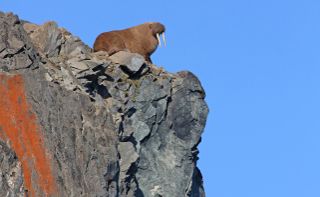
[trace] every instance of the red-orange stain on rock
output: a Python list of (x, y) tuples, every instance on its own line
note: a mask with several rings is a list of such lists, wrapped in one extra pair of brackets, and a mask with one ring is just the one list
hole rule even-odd
[(24, 85), (24, 81), (21, 75), (7, 76), (9, 75), (0, 75), (0, 137), (4, 140), (9, 142), (16, 153), (18, 158), (22, 165), (25, 186), (31, 196), (36, 196), (40, 194), (35, 191), (40, 190), (47, 195), (55, 194), (56, 184), (53, 177), (49, 161), (46, 155), (45, 147), (43, 143), (43, 139), (41, 134), (40, 127), (38, 124), (37, 119), (27, 102)]

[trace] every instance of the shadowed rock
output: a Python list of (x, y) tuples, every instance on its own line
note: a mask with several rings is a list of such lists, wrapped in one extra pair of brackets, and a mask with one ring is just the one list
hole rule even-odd
[[(22, 157), (20, 148), (14, 144), (19, 138), (5, 136), (7, 125), (0, 125), (0, 192), (0, 196), (24, 196), (28, 192), (38, 196), (108, 196), (112, 197), (125, 196), (168, 196), (173, 197), (190, 196), (194, 197), (205, 196), (202, 183), (202, 176), (196, 165), (198, 157), (198, 146), (205, 125), (208, 109), (204, 100), (205, 94), (198, 79), (192, 73), (185, 71), (175, 74), (169, 73), (144, 60), (141, 55), (125, 52), (121, 52), (109, 57), (107, 53), (101, 52), (95, 53), (78, 38), (53, 22), (38, 25), (20, 20), (12, 14), (0, 13), (0, 76), (4, 79), (18, 76), (22, 92), (25, 96), (28, 107), (28, 115), (22, 116), (8, 98), (18, 98), (10, 84), (0, 79), (0, 86), (7, 96), (3, 101), (2, 112), (11, 113), (0, 117), (0, 123), (5, 123), (9, 118), (14, 127), (22, 128), (26, 122), (25, 116), (30, 116), (38, 129), (34, 137), (26, 138), (24, 150), (29, 152)], [(37, 165), (37, 157), (43, 157), (48, 163), (48, 172), (53, 178), (54, 189), (48, 189), (43, 169)], [(36, 154), (27, 147), (40, 147), (41, 151)], [(27, 170), (20, 165), (32, 166)], [(31, 176), (26, 175), (30, 172)]]

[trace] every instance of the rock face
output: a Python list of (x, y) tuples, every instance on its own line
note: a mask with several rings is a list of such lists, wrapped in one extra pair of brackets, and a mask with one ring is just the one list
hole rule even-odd
[(58, 27), (54, 21), (40, 26), (20, 20), (15, 15), (0, 13), (0, 166), (0, 196), (107, 196), (114, 197), (123, 196), (158, 197), (205, 196), (201, 174), (196, 166), (198, 151), (197, 146), (200, 141), (202, 132), (205, 125), (208, 109), (204, 99), (205, 95), (200, 83), (192, 73), (185, 71), (173, 74), (146, 62), (140, 55), (126, 52), (120, 52), (109, 57), (104, 51), (95, 53), (78, 38), (70, 34), (67, 30)]

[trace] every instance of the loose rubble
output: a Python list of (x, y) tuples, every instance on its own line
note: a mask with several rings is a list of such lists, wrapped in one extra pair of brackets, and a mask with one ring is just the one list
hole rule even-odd
[[(141, 55), (122, 51), (110, 56), (105, 52), (94, 52), (78, 38), (59, 26), (53, 21), (38, 25), (19, 20), (16, 15), (0, 13), (0, 75), (22, 75), (25, 81), (26, 94), (32, 108), (37, 117), (42, 131), (47, 152), (49, 156), (57, 185), (57, 190), (51, 196), (133, 196), (158, 197), (205, 196), (201, 174), (196, 165), (198, 152), (197, 145), (199, 144), (206, 120), (208, 108), (204, 100), (205, 94), (198, 79), (192, 73), (185, 71), (174, 74), (145, 61)], [(23, 195), (23, 171), (19, 165), (19, 158), (10, 159), (15, 153), (10, 147), (10, 143), (0, 140), (0, 158), (6, 158), (0, 162), (0, 173), (7, 177), (9, 173), (16, 172), (14, 178), (1, 178), (0, 183), (0, 194)], [(39, 195), (47, 192), (34, 185), (35, 193)], [(33, 179), (38, 177), (35, 170)]]

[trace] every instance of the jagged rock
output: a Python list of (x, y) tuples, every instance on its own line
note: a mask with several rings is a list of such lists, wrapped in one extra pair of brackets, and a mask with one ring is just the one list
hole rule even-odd
[(23, 178), (22, 173), (21, 164), (18, 160), (17, 156), (15, 154), (4, 142), (0, 141), (0, 195), (3, 196), (19, 196), (23, 197), (25, 192), (23, 185)]
[[(106, 52), (94, 52), (78, 38), (53, 22), (37, 25), (19, 19), (12, 14), (0, 13), (0, 94), (0, 175), (0, 196), (115, 196), (138, 196), (153, 197), (168, 196), (172, 197), (189, 196), (195, 197), (204, 196), (201, 173), (196, 166), (198, 151), (197, 146), (200, 142), (201, 134), (205, 125), (208, 109), (204, 99), (205, 95), (200, 83), (192, 73), (186, 71), (172, 74), (145, 61), (141, 55), (121, 51), (109, 57)], [(20, 128), (20, 134), (16, 136), (10, 134)]]
[(134, 145), (130, 142), (122, 142), (124, 143), (120, 143), (118, 149), (121, 156), (120, 161), (120, 169), (121, 167), (120, 178), (122, 179), (126, 178), (126, 174), (122, 174), (121, 172), (127, 173), (130, 169), (131, 166), (136, 162), (139, 157), (140, 156), (136, 153)]
[(124, 51), (120, 51), (111, 56), (110, 57), (110, 58), (112, 62), (120, 64), (126, 72), (134, 74), (140, 70), (144, 64), (145, 61), (143, 56), (140, 55), (135, 53), (132, 53)]
[(47, 57), (51, 57), (56, 56), (59, 54), (60, 47), (63, 41), (62, 39), (62, 35), (58, 28), (57, 24), (54, 22), (48, 22), (41, 26), (37, 29), (33, 31), (30, 37), (32, 39), (33, 43), (38, 49), (41, 52)]
[[(1, 70), (15, 70), (24, 69), (29, 67), (32, 65), (36, 65), (31, 61), (40, 61), (36, 54), (35, 50), (31, 47), (32, 45), (26, 33), (23, 29), (18, 18), (11, 13), (6, 15), (0, 12), (0, 49), (1, 47), (0, 54), (0, 66)], [(10, 32), (7, 30), (10, 29)]]

